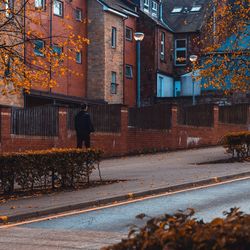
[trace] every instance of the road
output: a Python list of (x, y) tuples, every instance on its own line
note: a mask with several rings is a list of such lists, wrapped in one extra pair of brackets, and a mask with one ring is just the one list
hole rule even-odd
[(219, 216), (221, 217), (223, 211), (228, 210), (232, 207), (240, 207), (243, 212), (250, 213), (250, 179), (229, 182), (224, 184), (214, 185), (204, 188), (200, 188), (162, 195), (157, 197), (142, 199), (138, 201), (120, 205), (115, 204), (109, 207), (101, 209), (96, 209), (68, 216), (64, 216), (57, 218), (25, 224), (0, 230), (0, 249), (75, 249), (100, 249), (101, 246), (115, 242), (128, 231), (129, 225), (133, 224), (142, 225), (142, 221), (134, 218), (137, 214), (144, 213), (151, 216), (156, 216), (165, 213), (173, 213), (179, 209), (185, 210), (187, 208), (191, 207), (195, 209), (197, 218), (202, 218), (207, 221)]

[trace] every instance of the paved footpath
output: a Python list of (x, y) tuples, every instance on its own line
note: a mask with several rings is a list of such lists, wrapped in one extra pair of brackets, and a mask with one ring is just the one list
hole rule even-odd
[[(128, 194), (146, 195), (152, 193), (157, 193), (169, 190), (185, 188), (193, 186), (197, 182), (204, 183), (207, 181), (216, 181), (222, 177), (222, 179), (230, 177), (233, 178), (246, 176), (250, 176), (250, 162), (239, 163), (213, 164), (197, 165), (197, 163), (217, 160), (229, 157), (221, 146), (208, 148), (180, 151), (150, 155), (127, 157), (103, 160), (100, 165), (103, 179), (125, 179), (126, 181), (108, 185), (73, 191), (62, 192), (34, 197), (20, 198), (16, 200), (10, 200), (0, 204), (0, 216), (8, 216), (10, 221), (13, 221), (39, 215), (65, 211), (73, 209), (85, 208), (90, 206), (107, 203), (117, 200), (121, 200), (128, 198)], [(96, 171), (91, 178), (98, 179), (98, 172)]]

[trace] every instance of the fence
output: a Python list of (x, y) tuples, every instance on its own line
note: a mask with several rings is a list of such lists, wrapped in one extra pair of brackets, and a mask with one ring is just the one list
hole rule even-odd
[(178, 114), (177, 118), (178, 120), (178, 124), (185, 125), (195, 126), (200, 127), (212, 127), (213, 125), (214, 120), (213, 111), (213, 105), (209, 104), (199, 104), (201, 105), (187, 106), (179, 106), (178, 109)]
[(165, 104), (158, 104), (151, 106), (147, 107), (135, 108), (130, 108), (129, 111), (129, 126), (142, 129), (157, 129), (161, 130), (170, 129), (171, 127), (171, 105)]
[[(91, 117), (95, 131), (100, 132), (120, 132), (121, 128), (121, 105), (91, 105), (88, 110), (89, 113)], [(69, 130), (74, 130), (74, 124), (75, 116), (79, 111), (81, 109), (73, 108), (69, 108), (67, 114), (68, 112), (67, 121), (67, 126)]]
[(57, 107), (47, 106), (41, 106), (37, 107), (25, 109), (13, 108), (11, 111), (11, 130), (12, 134), (19, 135), (42, 136), (58, 136), (58, 132), (59, 116)]
[(220, 106), (219, 109), (219, 122), (223, 123), (240, 124), (247, 124), (249, 104), (235, 104), (237, 105), (227, 106)]

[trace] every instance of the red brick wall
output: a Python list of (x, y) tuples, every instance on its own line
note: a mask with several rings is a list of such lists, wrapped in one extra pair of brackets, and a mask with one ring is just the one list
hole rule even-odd
[[(132, 128), (128, 128), (128, 111), (126, 107), (122, 107), (121, 112), (121, 129), (120, 133), (101, 133), (97, 132), (91, 135), (91, 146), (97, 148), (103, 149), (107, 156), (123, 155), (132, 152), (155, 150), (188, 148), (212, 145), (216, 145), (221, 137), (228, 132), (233, 132), (245, 130), (248, 130), (248, 125), (226, 124), (218, 123), (218, 108), (214, 107), (214, 120), (215, 122), (213, 127), (198, 127), (186, 126), (177, 124), (177, 108), (173, 105), (172, 112), (172, 128), (166, 131), (152, 130), (143, 130)], [(8, 108), (3, 108), (0, 110), (1, 120), (1, 137), (0, 152), (21, 151), (29, 149), (45, 149), (55, 147), (66, 147), (70, 148), (75, 147), (76, 143), (75, 132), (67, 130), (67, 113), (64, 108), (60, 108), (59, 115), (59, 137), (53, 137), (21, 136), (12, 135), (10, 134), (11, 128), (11, 110)]]

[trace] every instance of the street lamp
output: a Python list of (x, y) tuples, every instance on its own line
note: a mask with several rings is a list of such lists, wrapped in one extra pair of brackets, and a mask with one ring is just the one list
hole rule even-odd
[(194, 82), (194, 78), (193, 80), (194, 76), (194, 65), (198, 58), (198, 56), (196, 55), (190, 55), (189, 60), (191, 61), (192, 65), (192, 105), (195, 105), (195, 95)]
[(140, 87), (140, 82), (141, 78), (140, 71), (140, 43), (144, 38), (144, 33), (140, 32), (135, 32), (134, 34), (134, 38), (136, 42), (136, 46), (137, 62), (137, 107), (140, 107), (141, 105)]

